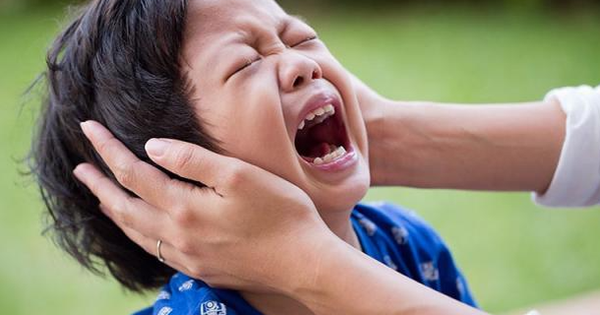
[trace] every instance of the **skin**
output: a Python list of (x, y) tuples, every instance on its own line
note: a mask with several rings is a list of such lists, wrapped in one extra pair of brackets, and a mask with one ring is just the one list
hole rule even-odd
[(163, 240), (162, 253), (168, 265), (214, 286), (254, 292), (273, 292), (293, 299), (315, 314), (485, 314), (419, 284), (372, 259), (333, 234), (320, 217), (312, 201), (301, 189), (273, 174), (238, 159), (218, 155), (195, 145), (167, 139), (153, 139), (145, 146), (152, 161), (173, 172), (207, 184), (211, 188), (202, 188), (170, 179), (157, 169), (139, 160), (100, 124), (90, 121), (82, 124), (83, 131), (123, 185), (141, 198), (132, 198), (91, 164), (81, 164), (73, 172), (101, 201), (101, 209), (135, 242), (148, 252), (155, 254), (157, 238)]
[[(366, 131), (351, 78), (316, 35), (315, 31), (303, 22), (285, 13), (274, 1), (266, 0), (255, 1), (241, 0), (213, 1), (190, 1), (188, 23), (184, 43), (182, 64), (188, 65), (184, 71), (194, 86), (195, 107), (209, 133), (217, 139), (227, 155), (255, 165), (287, 180), (305, 191), (313, 201), (326, 222), (338, 236), (352, 243), (356, 240), (349, 221), (351, 209), (365, 194), (369, 186), (368, 155)], [(351, 142), (358, 155), (358, 162), (350, 169), (340, 172), (325, 172), (308, 163), (297, 153), (294, 142), (306, 103), (313, 97), (322, 94), (334, 95), (342, 100), (339, 114), (343, 116)]]
[[(281, 163), (266, 169), (263, 163), (273, 164), (271, 156), (255, 152), (250, 147), (221, 156), (193, 145), (167, 139), (153, 139), (147, 143), (147, 152), (154, 162), (179, 175), (207, 184), (210, 188), (201, 188), (173, 180), (151, 166), (140, 161), (103, 127), (95, 122), (84, 122), (82, 129), (124, 187), (134, 191), (140, 198), (130, 198), (92, 165), (82, 164), (74, 171), (75, 175), (99, 197), (103, 211), (117, 223), (129, 237), (150, 253), (155, 254), (157, 239), (163, 240), (162, 253), (170, 266), (217, 287), (225, 287), (272, 296), (266, 306), (273, 310), (290, 305), (299, 313), (310, 311), (315, 314), (484, 314), (422, 286), (369, 258), (336, 235), (321, 216), (327, 213), (339, 214), (348, 211), (319, 202), (320, 177), (303, 168), (297, 156), (290, 153), (292, 130), (286, 118), (295, 93), (275, 95), (265, 90), (256, 93), (256, 98), (231, 98), (227, 101), (269, 107), (275, 112), (266, 117), (250, 116), (256, 119), (265, 119), (279, 130), (282, 137), (272, 140), (264, 130), (256, 130), (262, 141), (271, 140), (283, 153)], [(564, 116), (556, 104), (541, 103), (474, 108), (463, 106), (442, 106), (437, 104), (393, 102), (382, 98), (354, 78), (354, 88), (357, 92), (371, 144), (369, 153), (373, 184), (447, 188), (544, 191), (552, 178), (564, 136)], [(325, 80), (338, 90), (344, 99), (346, 108), (353, 107), (352, 87), (327, 52), (284, 49), (279, 42), (273, 53), (250, 71), (267, 82), (275, 84), (278, 59), (290, 58), (294, 61), (327, 57), (319, 60)], [(197, 106), (203, 118), (217, 120), (223, 116), (238, 124), (252, 121), (232, 111), (217, 112), (205, 107), (202, 99)], [(226, 140), (232, 126), (210, 131)], [(360, 113), (353, 108), (346, 111), (349, 120), (361, 119)], [(252, 79), (236, 81), (238, 90), (254, 84)], [(187, 55), (190, 74), (194, 77), (194, 60)], [(225, 93), (228, 87), (214, 85), (215, 93)], [(533, 117), (546, 123), (533, 123), (525, 117)], [(352, 129), (356, 131), (360, 124), (355, 122)], [(357, 135), (357, 146), (362, 149)]]
[[(208, 131), (227, 155), (254, 165), (285, 179), (306, 193), (333, 234), (356, 248), (360, 246), (350, 221), (351, 210), (365, 194), (369, 186), (368, 155), (366, 131), (351, 78), (318, 38), (314, 30), (298, 19), (288, 15), (272, 0), (229, 0), (223, 1), (199, 0), (190, 2), (182, 55), (183, 71), (193, 86), (193, 106)], [(344, 122), (349, 141), (346, 149), (356, 155), (355, 162), (339, 170), (324, 170), (305, 160), (296, 152), (295, 141), (298, 128), (314, 98), (321, 95), (340, 99), (336, 112)], [(265, 314), (312, 314), (309, 309), (294, 300), (275, 292), (242, 290), (240, 292), (247, 301)], [(163, 244), (171, 244), (166, 239)]]
[[(335, 235), (355, 247), (360, 246), (350, 221), (350, 215), (354, 206), (366, 193), (369, 186), (368, 155), (366, 131), (351, 78), (318, 38), (315, 31), (303, 22), (285, 13), (273, 0), (231, 0), (221, 1), (190, 1), (183, 51), (184, 71), (194, 87), (195, 108), (210, 133), (218, 142), (227, 155), (257, 166), (287, 180), (305, 192), (313, 202), (324, 221)], [(299, 124), (305, 116), (306, 104), (317, 95), (330, 95), (342, 99), (337, 115), (342, 115), (350, 140), (350, 145), (357, 154), (357, 161), (348, 168), (340, 171), (325, 171), (304, 160), (297, 152), (294, 143)], [(265, 314), (311, 314), (310, 310), (289, 298), (274, 293), (241, 291), (242, 297)]]
[[(159, 165), (181, 176), (205, 183), (211, 188), (200, 188), (169, 179), (162, 172), (140, 161), (102, 126), (94, 122), (85, 122), (81, 128), (124, 186), (136, 193), (141, 199), (131, 198), (91, 164), (82, 164), (74, 170), (75, 175), (101, 199), (103, 211), (117, 223), (129, 237), (150, 253), (155, 254), (156, 239), (167, 240), (161, 250), (169, 265), (193, 277), (200, 278), (214, 286), (263, 292), (276, 292), (300, 302), (316, 314), (331, 314), (335, 312), (346, 314), (485, 314), (446, 297), (411, 280), (368, 257), (333, 234), (320, 218), (312, 201), (302, 190), (282, 178), (238, 159), (218, 155), (194, 145), (167, 139), (153, 139), (147, 143), (148, 155)], [(469, 172), (442, 174), (429, 173), (418, 181), (426, 186), (450, 188), (467, 187), (474, 189), (489, 188), (489, 183), (479, 172), (489, 175), (487, 168), (472, 155), (460, 156), (463, 151), (482, 152), (481, 159), (498, 161), (496, 167), (505, 170), (493, 178), (499, 189), (532, 191), (549, 185), (564, 139), (565, 117), (555, 103), (515, 104), (489, 108), (484, 106), (477, 116), (461, 120), (461, 128), (477, 130), (483, 139), (452, 133), (437, 142), (429, 140), (436, 134), (438, 123), (452, 126), (454, 121), (471, 108), (466, 106), (444, 106), (437, 104), (420, 104), (418, 108), (430, 106), (430, 111), (417, 111), (408, 107), (413, 103), (396, 103), (397, 108), (389, 113), (388, 119), (380, 120), (381, 116), (393, 102), (381, 99), (358, 81), (360, 99), (372, 143), (370, 154), (375, 157), (391, 151), (397, 155), (405, 154), (408, 142), (426, 152), (434, 152), (438, 145), (449, 149), (444, 154), (454, 157), (443, 161), (448, 168), (464, 168), (464, 164), (470, 165)], [(439, 162), (439, 154), (423, 154), (419, 159), (403, 161), (419, 169), (426, 169)], [(496, 143), (505, 141), (511, 128), (523, 131), (521, 144), (498, 151)], [(371, 167), (373, 174), (381, 174), (390, 163), (373, 157)], [(371, 136), (385, 130), (398, 130), (388, 134), (386, 151), (376, 144), (383, 139)], [(507, 127), (480, 123), (481, 119), (495, 121), (500, 108)], [(521, 118), (524, 113), (545, 119), (547, 124), (532, 124)], [(514, 172), (530, 173), (528, 186), (512, 178)], [(416, 186), (407, 172), (397, 171), (397, 176), (409, 186)], [(528, 159), (513, 159), (507, 152), (519, 152)], [(385, 177), (374, 176), (374, 183), (385, 183)], [(547, 140), (542, 151), (538, 141), (545, 136)], [(401, 121), (405, 129), (396, 128)], [(247, 264), (258, 260), (261, 264)], [(345, 270), (340, 278), (338, 270)]]
[(426, 188), (502, 191), (530, 191), (544, 193), (550, 184), (559, 159), (565, 136), (566, 116), (557, 100), (514, 104), (470, 105), (393, 101), (381, 97), (355, 78), (357, 88), (369, 135), (372, 186), (404, 186)]

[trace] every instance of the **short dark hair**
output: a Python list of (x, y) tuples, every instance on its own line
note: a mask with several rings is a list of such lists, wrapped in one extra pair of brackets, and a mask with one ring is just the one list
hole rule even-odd
[(43, 76), (47, 85), (47, 94), (43, 102), (29, 160), (29, 166), (39, 185), (42, 197), (50, 216), (49, 228), (56, 243), (85, 267), (95, 273), (103, 275), (106, 269), (126, 288), (138, 292), (156, 288), (166, 282), (175, 271), (162, 263), (134, 243), (108, 218), (99, 209), (98, 199), (72, 175), (73, 169), (82, 162), (93, 163), (114, 180), (112, 174), (84, 136), (80, 128), (80, 122), (92, 119), (103, 124), (136, 155), (143, 160), (151, 163), (144, 149), (145, 142), (154, 137), (174, 138), (197, 144), (217, 152), (217, 142), (205, 132), (191, 104), (191, 88), (180, 64), (182, 43), (184, 36), (188, 0), (95, 0), (82, 8), (77, 16), (56, 39), (47, 55), (47, 69)]

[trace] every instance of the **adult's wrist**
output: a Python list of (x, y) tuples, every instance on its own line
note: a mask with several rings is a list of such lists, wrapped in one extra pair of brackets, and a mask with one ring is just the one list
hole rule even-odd
[[(296, 282), (296, 287), (292, 290), (287, 292), (289, 297), (293, 298), (307, 307), (314, 313), (318, 315), (340, 314), (353, 315), (367, 314), (382, 315), (402, 315), (409, 314), (438, 315), (442, 314), (481, 315), (486, 314), (450, 298), (422, 285), (390, 268), (376, 261), (334, 236), (332, 238), (326, 237), (314, 251), (320, 253), (304, 262), (304, 268), (311, 271), (307, 273), (301, 270), (298, 274), (304, 276), (304, 281)], [(370, 295), (369, 299), (363, 298)]]
[(330, 254), (334, 249), (347, 246), (345, 242), (331, 232), (323, 222), (305, 222), (299, 233), (282, 238), (282, 244), (277, 253), (277, 264), (271, 266), (271, 273), (272, 277), (269, 281), (272, 288), (282, 294), (301, 302), (311, 300), (321, 289), (318, 282), (323, 262), (331, 258)]
[(343, 241), (333, 234), (322, 239), (319, 243), (317, 249), (313, 249), (313, 255), (308, 255), (309, 258), (304, 262), (304, 266), (310, 266), (303, 271), (298, 275), (302, 275), (293, 288), (289, 288), (288, 295), (306, 306), (317, 315), (326, 314), (330, 314), (334, 311), (342, 311), (341, 308), (349, 306), (350, 303), (342, 298), (347, 295), (340, 289), (347, 286), (340, 284), (345, 277), (356, 272), (355, 265), (357, 255), (362, 255), (360, 252)]
[(369, 155), (371, 179), (371, 186), (377, 186), (384, 185), (386, 181), (386, 172), (388, 161), (386, 157), (390, 150), (388, 145), (390, 145), (389, 140), (390, 126), (388, 126), (388, 115), (392, 115), (393, 108), (388, 100), (381, 100), (378, 105), (370, 108), (369, 111), (363, 111), (369, 143)]
[(419, 141), (423, 136), (428, 137), (424, 133), (422, 124), (423, 118), (423, 107), (427, 103), (393, 101), (384, 99), (379, 104), (365, 119), (369, 142), (370, 169), (372, 181), (371, 186), (377, 186), (396, 185), (401, 184), (410, 185), (411, 181), (409, 177), (414, 173), (413, 166), (419, 154)]

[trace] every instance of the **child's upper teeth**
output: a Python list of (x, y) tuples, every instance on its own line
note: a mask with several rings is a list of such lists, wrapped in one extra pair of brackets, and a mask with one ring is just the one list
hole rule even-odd
[(305, 121), (303, 120), (299, 126), (298, 129), (300, 130), (304, 129), (305, 125)]
[[(301, 123), (298, 128), (299, 130), (303, 130), (306, 126), (309, 123), (314, 121), (316, 123), (321, 123), (327, 118), (334, 115), (335, 113), (335, 109), (333, 105), (329, 104), (327, 105), (319, 108), (309, 113)], [(319, 119), (315, 120), (318, 116)]]

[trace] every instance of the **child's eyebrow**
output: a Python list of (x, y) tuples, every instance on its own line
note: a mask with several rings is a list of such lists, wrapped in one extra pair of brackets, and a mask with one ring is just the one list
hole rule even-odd
[[(255, 41), (255, 36), (244, 27), (244, 31), (240, 32), (230, 33), (220, 37), (219, 41), (219, 45), (222, 49), (212, 52), (207, 56), (208, 64), (217, 64), (223, 61), (223, 47), (227, 47), (232, 44), (248, 44)], [(286, 17), (282, 18), (277, 22), (276, 27), (278, 30), (278, 35), (281, 36), (287, 32), (293, 25), (297, 25), (298, 23), (307, 24), (306, 19), (299, 15), (287, 15)]]

